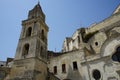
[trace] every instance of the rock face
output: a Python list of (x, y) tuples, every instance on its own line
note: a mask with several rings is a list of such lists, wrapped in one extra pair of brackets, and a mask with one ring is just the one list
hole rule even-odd
[(120, 59), (120, 6), (116, 9), (110, 17), (104, 20), (97, 24), (94, 24), (87, 28), (81, 28), (76, 30), (72, 36), (73, 37), (66, 37), (66, 38), (63, 43), (62, 51), (58, 53), (57, 52), (49, 51), (47, 49), (47, 34), (49, 29), (45, 22), (45, 16), (41, 8), (39, 2), (33, 9), (29, 11), (28, 18), (27, 20), (22, 21), (22, 29), (17, 48), (14, 60), (11, 62), (6, 63), (10, 65), (10, 66), (5, 65), (0, 67), (0, 73), (2, 76), (0, 75), (0, 79), (11, 80), (120, 80), (120, 63), (119, 65)]

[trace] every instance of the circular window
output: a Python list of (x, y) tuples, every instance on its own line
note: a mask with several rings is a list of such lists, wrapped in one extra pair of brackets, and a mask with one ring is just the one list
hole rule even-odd
[(93, 73), (93, 77), (95, 80), (99, 80), (101, 78), (101, 74), (99, 70), (94, 70)]
[(95, 45), (98, 46), (98, 42), (95, 42)]

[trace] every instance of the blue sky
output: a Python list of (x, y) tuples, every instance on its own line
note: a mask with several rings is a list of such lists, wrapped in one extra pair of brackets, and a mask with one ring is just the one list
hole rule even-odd
[[(65, 38), (66, 37), (71, 37), (75, 30), (81, 27), (87, 27), (96, 22), (97, 23), (98, 23), (111, 15), (112, 13), (118, 5), (119, 3), (120, 5), (120, 0), (40, 0), (40, 4), (44, 13), (45, 13), (46, 17), (46, 22), (49, 27), (48, 40), (48, 49), (51, 50), (55, 51), (56, 48), (56, 51), (61, 51), (63, 41)], [(22, 26), (21, 25), (21, 21), (27, 19), (28, 13), (28, 11), (32, 9), (38, 2), (38, 0), (1, 0), (0, 3), (0, 60), (6, 60), (7, 57), (14, 57), (20, 34)]]

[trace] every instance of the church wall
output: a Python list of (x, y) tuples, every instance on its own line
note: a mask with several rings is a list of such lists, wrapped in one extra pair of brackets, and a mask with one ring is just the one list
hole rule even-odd
[(46, 80), (47, 76), (46, 77), (47, 73), (47, 63), (39, 59), (36, 59), (35, 62), (35, 67), (34, 65), (35, 70), (35, 74), (36, 80)]
[(116, 31), (116, 32), (120, 33), (120, 25), (112, 29), (112, 31)]
[(97, 33), (89, 40), (88, 44), (90, 47), (90, 44), (96, 53), (100, 53), (100, 50), (102, 45), (107, 38), (106, 34), (103, 32), (99, 32)]
[(108, 77), (106, 78), (118, 80), (120, 79), (120, 65), (118, 61), (114, 61), (113, 59), (113, 55), (115, 54), (117, 50), (116, 50), (120, 45), (120, 37), (119, 36), (116, 38), (112, 37), (106, 41), (103, 45), (101, 49), (101, 56), (106, 57), (107, 56), (111, 56), (109, 58), (111, 59), (107, 60), (106, 59), (106, 64), (103, 66), (105, 66), (105, 70), (106, 74), (104, 74)]
[[(54, 75), (61, 79), (66, 79), (77, 80), (81, 80), (82, 78), (82, 74), (81, 76), (82, 72), (82, 69), (80, 64), (80, 60), (83, 58), (82, 54), (83, 56), (83, 51), (82, 51), (78, 50), (80, 51), (75, 51), (64, 54), (58, 57), (57, 57), (50, 59), (48, 66), (49, 67), (49, 71), (53, 73), (54, 73), (54, 66), (57, 66), (57, 74)], [(77, 63), (77, 65), (78, 69), (76, 70), (73, 69), (73, 62), (76, 61)], [(62, 64), (65, 64), (66, 66), (66, 72), (62, 72)]]
[(106, 19), (102, 21), (96, 25), (93, 26), (86, 29), (86, 33), (88, 34), (89, 33), (94, 32), (107, 27), (109, 26), (110, 28), (110, 24), (111, 25), (119, 21), (120, 21), (120, 14), (114, 14), (116, 15), (112, 15)]
[[(95, 52), (96, 53), (100, 53), (100, 49), (102, 45), (107, 38), (109, 38), (109, 36), (113, 34), (114, 36), (116, 32), (119, 33), (120, 32), (120, 28), (119, 27), (118, 29), (119, 25), (120, 18), (117, 17), (120, 17), (120, 16), (118, 13), (117, 15), (113, 15), (110, 17), (104, 20), (98, 24), (94, 25), (94, 27), (86, 28), (85, 31), (86, 29), (86, 34), (93, 33), (91, 32), (98, 31), (98, 32), (93, 35), (86, 44), (87, 46), (86, 47), (92, 46), (92, 47)], [(69, 45), (69, 51), (76, 50), (74, 49), (79, 49), (81, 45), (82, 46), (85, 45), (80, 43), (79, 44), (77, 36), (80, 36), (78, 34), (78, 30), (76, 30), (72, 37), (72, 40), (68, 43)], [(113, 29), (111, 32), (112, 27)], [(66, 45), (65, 43), (64, 46)], [(114, 28), (115, 27), (117, 28)]]
[(63, 43), (62, 50), (64, 52), (70, 51), (69, 50), (69, 44), (68, 46), (69, 43), (67, 39), (65, 39)]
[(73, 50), (73, 46), (72, 39), (69, 44), (69, 51), (72, 51)]
[(89, 80), (89, 76), (88, 67), (86, 66), (81, 65), (82, 67), (82, 76), (83, 74), (82, 80)]
[(23, 60), (18, 60), (14, 61), (14, 65), (12, 67), (10, 75), (10, 79), (11, 79), (15, 78), (13, 79), (17, 78), (15, 79), (20, 78), (33, 78), (33, 74), (32, 73), (33, 71), (32, 70), (34, 69), (35, 61), (34, 59), (25, 59)]
[(118, 46), (119, 48), (120, 44), (120, 37), (114, 38), (114, 37), (104, 42), (104, 44), (102, 46), (101, 51), (101, 55), (105, 57), (106, 56), (107, 56), (111, 55), (115, 53)]
[(72, 43), (73, 45), (73, 50), (78, 49), (79, 48), (78, 43), (79, 45), (78, 40), (78, 38), (76, 36), (76, 40), (75, 38)]
[(72, 38), (73, 40), (76, 39), (79, 33), (79, 31), (77, 30), (73, 33)]
[(100, 76), (101, 74), (100, 80), (112, 80), (107, 78), (112, 78), (116, 80), (119, 80), (119, 76), (116, 71), (114, 63), (112, 62), (110, 57), (109, 56), (107, 57), (96, 57), (95, 55), (93, 60), (87, 59), (87, 61), (81, 63), (83, 71), (84, 78), (83, 76), (84, 79), (82, 80), (94, 80), (93, 74), (94, 70), (96, 70), (100, 71)]
[(104, 62), (101, 61), (99, 62), (96, 61), (91, 64), (90, 65), (90, 69), (89, 67), (90, 71), (90, 76), (91, 80), (94, 80), (93, 75), (93, 71), (97, 69), (98, 70), (99, 70), (101, 74), (101, 79), (103, 75), (103, 66)]
[[(64, 40), (62, 50), (64, 52), (70, 51), (74, 50), (79, 49), (80, 45), (80, 41), (81, 40), (78, 40), (78, 36), (80, 36), (79, 32), (79, 30), (75, 31), (73, 35), (72, 36), (71, 38), (70, 36), (71, 40), (69, 41), (67, 41), (67, 39)], [(80, 37), (79, 38), (80, 39)]]

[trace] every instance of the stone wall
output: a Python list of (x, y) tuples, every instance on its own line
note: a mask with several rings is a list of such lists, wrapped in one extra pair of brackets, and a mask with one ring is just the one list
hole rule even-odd
[[(80, 61), (83, 57), (82, 54), (83, 56), (83, 51), (79, 50), (77, 51), (72, 51), (68, 53), (63, 54), (57, 57), (55, 57), (51, 59), (50, 60), (48, 66), (50, 72), (53, 73), (54, 73), (54, 66), (57, 66), (57, 73), (55, 74), (54, 75), (63, 80), (64, 79), (79, 80), (83, 79), (82, 78), (82, 71), (80, 63)], [(73, 62), (77, 62), (77, 65), (78, 69), (74, 70), (73, 67)], [(62, 72), (62, 64), (65, 64), (66, 66), (66, 71), (64, 72)]]

